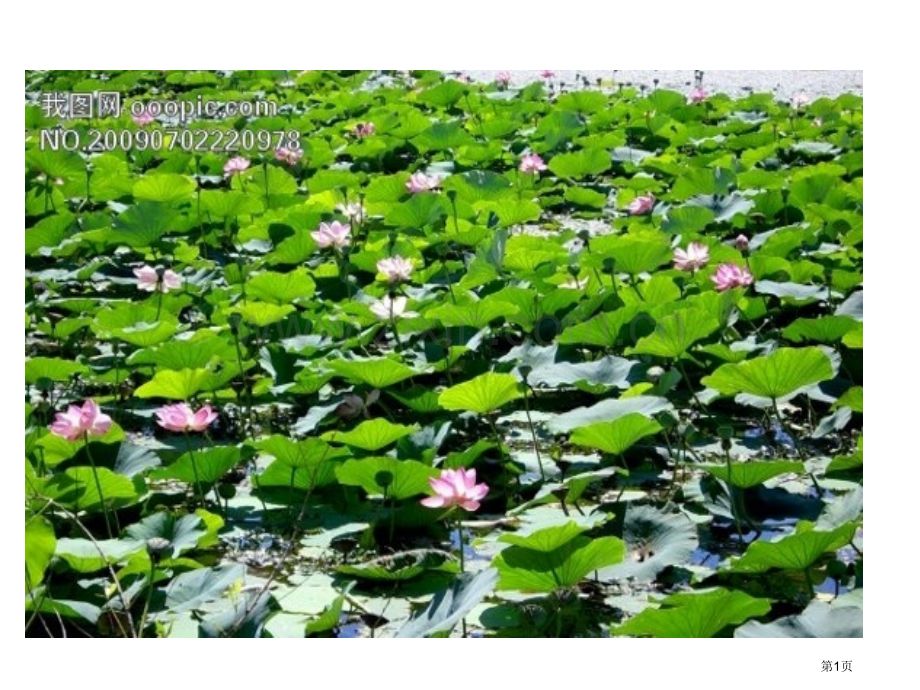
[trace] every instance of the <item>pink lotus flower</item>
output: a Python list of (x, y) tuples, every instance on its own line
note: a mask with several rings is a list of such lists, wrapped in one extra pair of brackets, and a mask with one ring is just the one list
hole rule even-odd
[(250, 167), (250, 161), (242, 156), (235, 156), (227, 161), (227, 162), (223, 167), (224, 177), (230, 177), (235, 174), (241, 173)]
[(315, 240), (320, 248), (326, 248), (333, 247), (338, 249), (350, 244), (350, 238), (351, 226), (338, 221), (334, 221), (330, 223), (321, 223), (318, 230), (311, 233), (311, 237)]
[(653, 194), (650, 193), (643, 196), (638, 196), (631, 201), (626, 207), (628, 212), (633, 215), (642, 215), (650, 212), (654, 206), (655, 198)]
[(370, 122), (366, 123), (358, 123), (351, 131), (353, 135), (359, 138), (364, 138), (373, 135), (376, 131), (374, 123)]
[(694, 242), (689, 245), (686, 251), (678, 248), (674, 252), (674, 267), (683, 271), (690, 271), (694, 272), (705, 266), (709, 259), (709, 248), (705, 245)]
[(434, 189), (439, 186), (441, 179), (437, 176), (428, 176), (420, 172), (412, 175), (406, 183), (406, 188), (410, 193), (414, 194), (426, 192)]
[(480, 501), (489, 493), (489, 487), (484, 483), (476, 484), (476, 470), (460, 468), (456, 470), (450, 469), (443, 470), (439, 478), (429, 477), (429, 484), (436, 494), (421, 501), (422, 505), (432, 508), (450, 508), (458, 506), (469, 512), (477, 510), (480, 506)]
[(498, 71), (495, 76), (495, 82), (502, 87), (506, 87), (510, 84), (511, 80), (511, 74), (507, 71)]
[(797, 94), (792, 97), (790, 102), (793, 108), (798, 109), (802, 108), (808, 105), (812, 101), (807, 95), (803, 94)]
[(351, 222), (360, 224), (364, 220), (365, 210), (361, 204), (357, 202), (351, 202), (349, 203), (338, 204), (335, 208), (340, 213), (348, 218)]
[(733, 264), (720, 264), (716, 272), (711, 278), (715, 285), (717, 291), (721, 292), (736, 287), (750, 286), (753, 282), (753, 277), (747, 269), (739, 267)]
[(398, 317), (407, 318), (418, 316), (416, 312), (406, 311), (407, 299), (404, 295), (392, 299), (388, 294), (370, 306), (372, 313), (380, 319), (385, 320)]
[(99, 406), (92, 400), (86, 400), (82, 406), (70, 405), (67, 411), (62, 413), (56, 413), (55, 420), (49, 427), (52, 433), (69, 441), (75, 441), (87, 435), (92, 436), (101, 436), (108, 432), (112, 422), (111, 417), (101, 412)]
[(413, 267), (412, 263), (406, 259), (399, 256), (394, 256), (378, 261), (376, 265), (378, 272), (385, 275), (388, 282), (392, 283), (409, 280)]
[(296, 165), (303, 155), (303, 149), (295, 149), (284, 147), (280, 147), (274, 151), (275, 159), (292, 166)]
[(193, 412), (189, 405), (184, 403), (165, 405), (156, 410), (157, 422), (161, 427), (174, 432), (186, 432), (190, 431), (199, 432), (204, 431), (219, 416), (208, 404), (204, 405), (197, 412)]
[(734, 243), (736, 248), (740, 251), (744, 252), (748, 250), (750, 242), (749, 238), (743, 234), (741, 234), (735, 239)]
[(522, 156), (519, 168), (521, 172), (528, 174), (536, 174), (547, 169), (547, 167), (542, 158), (536, 154), (526, 154)]
[(540, 74), (542, 78), (547, 80), (551, 79), (555, 76), (555, 72), (552, 70), (541, 70)]
[(181, 287), (181, 277), (176, 273), (169, 269), (164, 270), (160, 267), (154, 268), (147, 265), (133, 270), (133, 271), (138, 280), (137, 289), (148, 292), (153, 292), (158, 290), (163, 293), (167, 293), (172, 289), (176, 289)]
[(708, 94), (706, 90), (699, 86), (696, 86), (690, 93), (688, 98), (688, 102), (692, 104), (698, 104), (704, 101), (708, 96)]
[(147, 125), (153, 122), (155, 118), (146, 108), (139, 113), (132, 115), (132, 119), (135, 124), (142, 127)]

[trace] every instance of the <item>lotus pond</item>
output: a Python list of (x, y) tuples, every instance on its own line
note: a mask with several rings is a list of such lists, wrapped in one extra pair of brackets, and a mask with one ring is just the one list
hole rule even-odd
[(25, 636), (502, 637), (862, 637), (862, 97), (853, 95), (785, 102), (763, 93), (735, 99), (697, 87), (684, 93), (605, 83), (574, 89), (546, 75), (521, 89), (434, 72), (26, 72), (25, 221)]

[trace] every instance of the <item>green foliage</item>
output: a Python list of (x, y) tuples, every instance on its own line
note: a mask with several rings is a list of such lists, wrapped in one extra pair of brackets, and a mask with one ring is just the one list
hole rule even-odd
[(703, 593), (682, 593), (672, 595), (662, 600), (660, 608), (647, 608), (614, 630), (614, 634), (638, 637), (676, 638), (710, 638), (751, 618), (761, 616), (769, 612), (771, 606), (769, 600), (753, 597), (743, 592), (719, 588)]
[[(26, 636), (459, 636), (462, 619), (469, 635), (806, 636), (861, 635), (863, 465), (863, 101), (857, 96), (824, 97), (797, 109), (765, 93), (688, 103), (687, 92), (604, 82), (598, 90), (543, 79), (506, 88), (432, 70), (25, 71), (25, 344)], [(126, 111), (104, 127), (135, 142), (103, 154), (49, 149), (42, 132), (85, 133), (95, 121), (46, 117), (41, 94), (120, 92), (123, 105), (160, 100), (277, 104), (279, 111), (207, 118), (207, 129), (225, 137), (190, 150), (167, 117), (139, 126)], [(421, 505), (443, 470), (463, 468), (489, 489), (478, 512)], [(157, 408), (175, 402), (211, 407), (219, 417), (202, 433), (172, 434), (156, 424)], [(111, 420), (73, 443), (51, 431), (57, 415), (93, 399)], [(674, 250), (693, 241), (709, 248), (709, 263), (693, 273), (674, 267)], [(711, 279), (721, 263), (751, 269), (753, 284), (719, 292)], [(163, 273), (165, 292), (141, 290), (133, 271), (145, 265)], [(376, 263), (397, 256), (412, 262), (411, 275), (389, 282)], [(321, 248), (313, 233), (331, 221), (348, 222), (350, 233)], [(440, 178), (435, 189), (413, 195), (405, 183), (417, 171)], [(830, 578), (847, 592), (821, 607), (813, 588)], [(626, 205), (647, 193), (655, 196), (654, 212), (632, 216)], [(521, 172), (523, 155), (540, 155), (547, 169)], [(384, 299), (409, 313), (378, 317)], [(223, 171), (235, 155), (250, 161), (244, 171)]]
[(713, 374), (702, 379), (704, 384), (726, 395), (745, 393), (767, 398), (776, 399), (791, 395), (806, 387), (831, 378), (834, 373), (830, 360), (825, 353), (818, 348), (781, 348), (766, 356), (752, 359), (736, 364), (726, 364), (716, 369)]
[(473, 412), (483, 415), (491, 412), (510, 402), (522, 397), (521, 385), (514, 376), (507, 374), (500, 374), (489, 372), (464, 383), (449, 388), (439, 395), (439, 405), (446, 410), (460, 410)]

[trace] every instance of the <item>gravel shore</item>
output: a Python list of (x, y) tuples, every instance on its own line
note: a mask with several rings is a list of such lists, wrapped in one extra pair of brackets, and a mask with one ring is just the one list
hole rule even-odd
[[(795, 95), (803, 95), (813, 98), (850, 93), (863, 95), (863, 70), (836, 70), (830, 71), (808, 70), (754, 70), (746, 71), (724, 70), (703, 70), (703, 87), (710, 93), (723, 93), (737, 97), (753, 91), (760, 93), (775, 93), (777, 97), (786, 100)], [(591, 86), (596, 85), (599, 78), (605, 86), (617, 83), (646, 86), (652, 88), (657, 78), (659, 87), (688, 92), (694, 83), (694, 70), (556, 70), (552, 80), (557, 86), (560, 82), (570, 87), (576, 84), (582, 85), (582, 78), (586, 78)], [(540, 70), (508, 70), (513, 85), (520, 86), (541, 78)], [(493, 81), (497, 71), (475, 70), (469, 71), (461, 71), (477, 81)]]

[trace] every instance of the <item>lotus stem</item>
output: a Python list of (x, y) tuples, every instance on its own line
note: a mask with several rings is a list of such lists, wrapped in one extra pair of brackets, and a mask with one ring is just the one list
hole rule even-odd
[(96, 465), (89, 447), (88, 433), (84, 433), (84, 448), (91, 467), (96, 487), (103, 509), (104, 518), (109, 539), (114, 538), (114, 534), (112, 530), (108, 507), (105, 498), (99, 477)]
[(524, 394), (523, 396), (525, 412), (530, 429), (534, 449), (540, 472), (541, 480), (545, 482), (546, 480), (546, 476), (539, 449), (537, 437), (531, 415), (528, 399), (528, 393), (529, 387), (525, 386)]
[(193, 494), (197, 492), (198, 497), (203, 508), (205, 505), (205, 497), (201, 490), (201, 486), (197, 469), (197, 466), (194, 454), (187, 431), (184, 435), (188, 454), (189, 454), (193, 471), (195, 485), (193, 488)]

